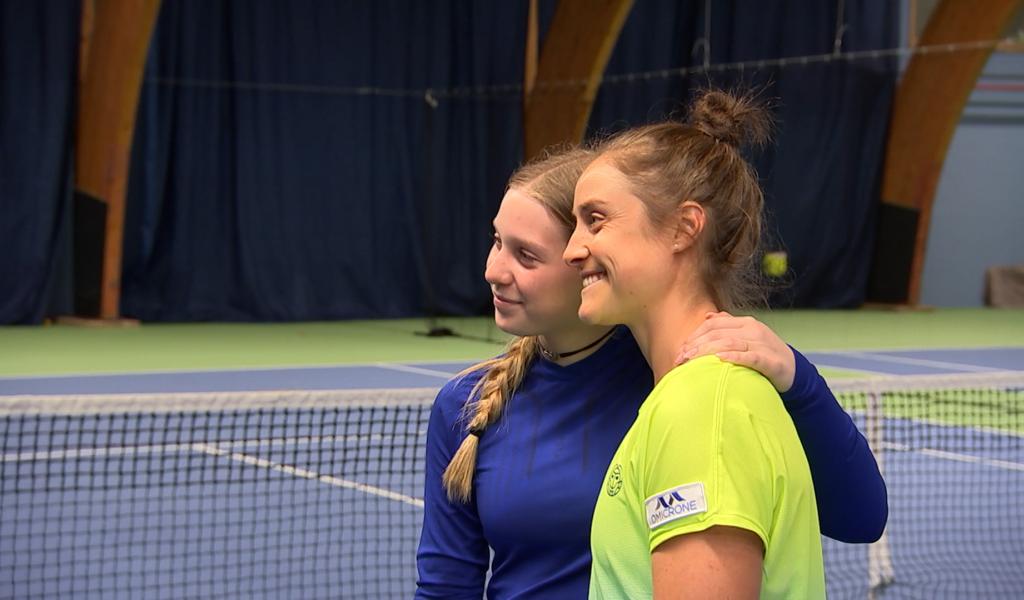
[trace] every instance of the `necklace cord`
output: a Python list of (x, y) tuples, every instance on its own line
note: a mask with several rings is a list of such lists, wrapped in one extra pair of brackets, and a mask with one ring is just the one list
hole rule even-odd
[(590, 349), (607, 339), (615, 330), (614, 326), (594, 341), (578, 349), (569, 352), (557, 353), (552, 352), (545, 348), (543, 344), (539, 344), (539, 348), (542, 355), (548, 360), (553, 362), (561, 359), (570, 357)]

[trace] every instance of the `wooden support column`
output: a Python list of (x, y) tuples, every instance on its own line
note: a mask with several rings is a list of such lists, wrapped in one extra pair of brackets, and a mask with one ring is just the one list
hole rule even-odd
[[(161, 0), (83, 0), (75, 159), (75, 180), (76, 202), (91, 202), (103, 222), (102, 262), (98, 314), (80, 315), (112, 320), (119, 317), (125, 199), (134, 124), (147, 52)], [(83, 233), (76, 223), (76, 253), (99, 233)], [(84, 276), (76, 269), (76, 279)]]
[[(873, 262), (869, 279), (868, 301), (916, 305), (919, 297), (931, 211), (937, 186), (947, 151), (964, 107), (993, 48), (950, 52), (934, 51), (913, 54), (895, 95), (883, 171), (882, 200)], [(918, 44), (924, 46), (981, 41), (999, 38), (1020, 5), (1020, 0), (942, 0), (932, 14)]]
[[(525, 159), (537, 156), (547, 146), (563, 143), (579, 143), (583, 138), (599, 83), (612, 50), (632, 6), (634, 0), (560, 0), (543, 44), (533, 81), (527, 81), (524, 110)], [(533, 73), (527, 65), (527, 78)]]

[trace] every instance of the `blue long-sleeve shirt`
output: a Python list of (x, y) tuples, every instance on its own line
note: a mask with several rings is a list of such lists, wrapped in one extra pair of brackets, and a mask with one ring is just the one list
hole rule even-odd
[(813, 480), (822, 534), (839, 541), (851, 543), (869, 543), (879, 539), (887, 521), (888, 513), (887, 493), (885, 485), (867, 441), (840, 406), (825, 381), (806, 357), (793, 348), (796, 367), (793, 386), (780, 396), (794, 424), (808, 460)]
[[(591, 564), (589, 535), (594, 506), (609, 461), (653, 385), (652, 373), (627, 329), (619, 327), (608, 342), (588, 358), (564, 367), (537, 357), (499, 422), (490, 426), (481, 438), (471, 500), (467, 503), (449, 502), (441, 484), (442, 473), (466, 434), (461, 415), (479, 372), (449, 382), (439, 393), (432, 410), (427, 436), (424, 524), (417, 556), (419, 576), (416, 598), (482, 598), (490, 550), (494, 553), (487, 593), (489, 599), (549, 597), (586, 598)], [(869, 447), (811, 364), (796, 351), (797, 367), (792, 388), (783, 397), (805, 448), (815, 486), (823, 534), (845, 541), (871, 541), (879, 536), (887, 515), (885, 488)]]

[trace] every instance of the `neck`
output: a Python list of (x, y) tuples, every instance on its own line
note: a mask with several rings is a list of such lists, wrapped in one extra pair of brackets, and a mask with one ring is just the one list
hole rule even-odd
[(707, 312), (716, 310), (714, 303), (703, 294), (693, 294), (688, 296), (671, 295), (652, 306), (634, 322), (627, 323), (653, 372), (655, 381), (658, 381), (674, 368), (675, 358), (679, 350), (690, 335), (704, 320)]
[[(548, 333), (540, 336), (540, 342), (544, 349), (558, 357), (552, 362), (564, 366), (580, 361), (596, 352), (607, 340), (609, 334), (613, 327), (597, 325), (587, 325), (580, 322), (580, 326), (566, 331)], [(596, 341), (599, 342), (591, 347), (585, 348)], [(561, 356), (565, 354), (572, 354), (569, 356)], [(587, 349), (581, 351), (582, 347)]]

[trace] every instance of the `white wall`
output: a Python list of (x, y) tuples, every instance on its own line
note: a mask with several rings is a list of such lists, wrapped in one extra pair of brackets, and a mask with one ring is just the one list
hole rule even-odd
[(979, 306), (983, 304), (984, 272), (990, 266), (1024, 263), (1024, 53), (994, 53), (970, 99), (947, 153), (934, 202), (922, 281), (921, 304), (937, 306)]

